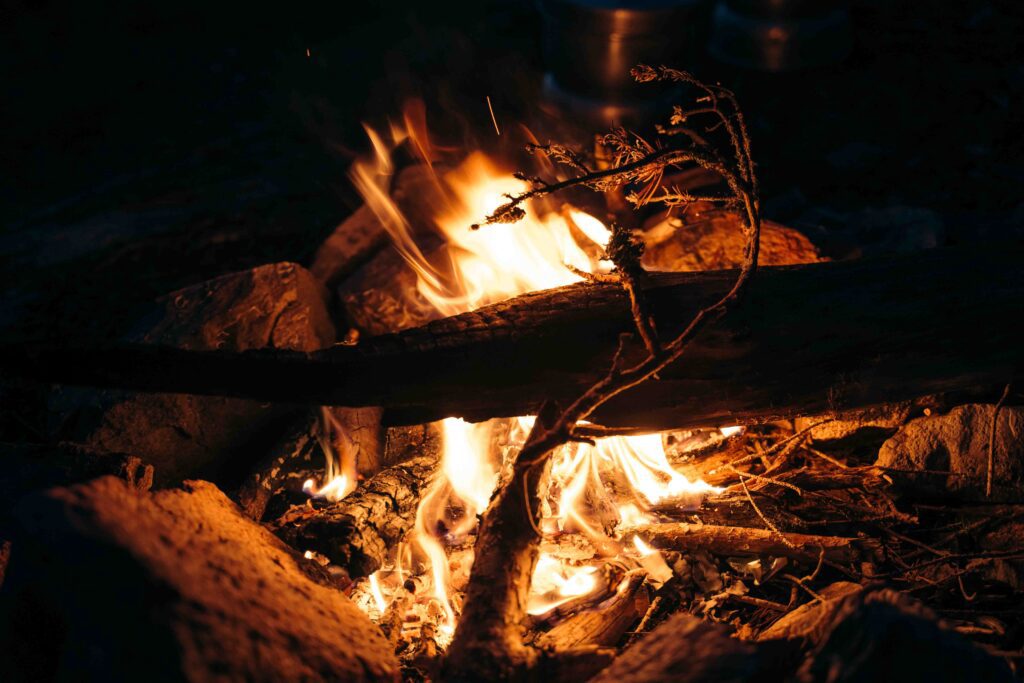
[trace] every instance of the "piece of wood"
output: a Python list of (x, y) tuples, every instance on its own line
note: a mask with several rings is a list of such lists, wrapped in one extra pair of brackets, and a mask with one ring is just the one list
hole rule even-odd
[[(1014, 244), (940, 250), (861, 261), (762, 269), (741, 306), (705, 330), (678, 362), (650, 381), (606, 403), (591, 418), (597, 423), (655, 429), (740, 423), (896, 401), (927, 394), (990, 384), (1002, 386), (1020, 374), (1024, 359), (1011, 312), (1024, 309), (1024, 247)], [(189, 353), (156, 348), (5, 348), (0, 355), (3, 368), (49, 381), (240, 396), (311, 403), (385, 406), (390, 424), (412, 424), (453, 415), (476, 419), (534, 413), (544, 399), (567, 400), (593, 384), (608, 366), (620, 333), (632, 330), (626, 298), (617, 285), (581, 284), (531, 294), (394, 335), (385, 335), (318, 353)], [(733, 271), (651, 275), (647, 296), (661, 329), (673, 330), (733, 283)], [(626, 358), (643, 353), (635, 342)]]
[(301, 551), (315, 550), (347, 570), (352, 578), (367, 576), (380, 568), (391, 550), (415, 524), (416, 510), (422, 494), (432, 481), (437, 470), (437, 458), (419, 457), (381, 471), (344, 499), (335, 503), (314, 502), (307, 506), (295, 506), (270, 526), (282, 540)]
[(868, 556), (879, 548), (878, 542), (873, 540), (791, 533), (778, 534), (766, 529), (682, 523), (658, 523), (631, 528), (627, 533), (634, 533), (656, 548), (688, 551), (705, 550), (716, 555), (729, 556), (757, 556), (761, 555), (782, 556), (805, 561), (816, 562), (822, 550), (826, 560), (836, 563), (849, 563)]
[(318, 427), (318, 418), (312, 414), (307, 414), (294, 424), (247, 477), (237, 491), (235, 499), (244, 514), (255, 521), (260, 521), (263, 517), (270, 499), (292, 480), (304, 481), (310, 477), (312, 470), (323, 471), (323, 459), (321, 455), (314, 465), (313, 454), (317, 446), (316, 434)]
[(643, 616), (650, 604), (649, 596), (644, 586), (645, 575), (642, 571), (628, 575), (618, 587), (613, 586), (611, 596), (594, 606), (580, 611), (561, 621), (536, 639), (536, 645), (562, 651), (586, 645), (609, 646), (617, 645), (627, 630)]

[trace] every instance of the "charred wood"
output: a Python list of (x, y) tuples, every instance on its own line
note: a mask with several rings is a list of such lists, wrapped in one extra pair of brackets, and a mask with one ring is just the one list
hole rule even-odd
[[(943, 250), (871, 260), (764, 269), (748, 299), (727, 318), (714, 323), (688, 348), (686, 361), (667, 368), (660, 377), (608, 402), (595, 413), (595, 422), (652, 429), (743, 422), (889, 402), (947, 390), (1005, 383), (1019, 374), (1024, 352), (1004, 314), (1024, 305), (1024, 253), (1019, 245)], [(279, 352), (206, 353), (147, 347), (85, 348), (5, 348), (0, 363), (9, 370), (49, 381), (353, 406), (382, 405), (391, 424), (419, 423), (454, 414), (473, 419), (534, 413), (545, 398), (566, 400), (592, 384), (611, 360), (619, 334), (632, 329), (627, 300), (615, 285), (581, 284), (528, 295), (397, 334), (367, 339), (357, 345), (311, 354)], [(673, 330), (702, 305), (722, 295), (734, 280), (733, 272), (652, 274), (648, 298), (660, 326)], [(643, 355), (638, 343), (627, 353)]]
[(878, 542), (871, 539), (850, 538), (792, 533), (778, 533), (765, 529), (681, 523), (661, 523), (635, 527), (628, 531), (636, 533), (656, 548), (687, 551), (705, 550), (716, 555), (727, 556), (756, 556), (760, 555), (783, 556), (816, 563), (820, 554), (824, 553), (824, 559), (834, 563), (848, 563), (869, 557), (880, 549)]
[(272, 524), (272, 529), (283, 540), (301, 551), (312, 550), (324, 555), (334, 563), (346, 569), (352, 578), (369, 575), (380, 568), (392, 547), (402, 539), (415, 523), (416, 509), (422, 494), (432, 481), (437, 468), (437, 460), (429, 457), (420, 457), (383, 470), (341, 501), (330, 503), (311, 502), (308, 506), (295, 506)]
[(314, 464), (313, 457), (317, 445), (316, 434), (318, 423), (316, 416), (311, 415), (299, 420), (271, 450), (271, 451), (238, 488), (236, 499), (244, 515), (255, 521), (261, 521), (272, 497), (290, 482), (297, 481), (301, 484), (312, 475), (314, 470), (323, 471), (322, 459)]

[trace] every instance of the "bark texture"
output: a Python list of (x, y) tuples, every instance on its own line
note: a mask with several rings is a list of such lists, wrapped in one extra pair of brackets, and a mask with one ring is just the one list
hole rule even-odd
[(136, 680), (141, 676), (163, 681), (294, 680), (395, 681), (399, 666), (381, 632), (341, 593), (310, 582), (299, 568), (302, 560), (266, 530), (241, 516), (236, 506), (209, 482), (189, 482), (188, 489), (141, 494), (114, 478), (103, 478), (71, 488), (57, 489), (24, 504), (19, 515), (21, 526), (0, 598), (0, 678), (6, 681), (82, 680)]
[[(602, 424), (656, 429), (741, 423), (905, 400), (917, 396), (989, 384), (1001, 386), (1021, 372), (1024, 350), (1005, 312), (1024, 307), (1024, 251), (1019, 245), (949, 249), (861, 261), (762, 269), (743, 304), (704, 331), (688, 348), (685, 359), (658, 374), (660, 378), (616, 397), (596, 411), (591, 420)], [(5, 366), (56, 381), (195, 391), (327, 404), (384, 406), (390, 424), (413, 424), (453, 415), (474, 419), (535, 413), (544, 399), (567, 400), (593, 385), (610, 362), (620, 333), (633, 329), (626, 299), (618, 285), (582, 284), (531, 294), (397, 334), (367, 339), (357, 345), (314, 354), (187, 354), (159, 349), (68, 351), (6, 350)], [(700, 306), (719, 298), (736, 278), (731, 272), (652, 275), (647, 296), (661, 330), (676, 330)], [(636, 341), (626, 356), (643, 356)]]
[(351, 577), (367, 576), (381, 567), (392, 547), (402, 539), (415, 523), (416, 509), (422, 494), (432, 481), (437, 469), (437, 459), (429, 457), (419, 457), (381, 471), (344, 499), (335, 503), (314, 503), (312, 507), (296, 506), (272, 524), (275, 533), (290, 545), (302, 551), (314, 550), (326, 556), (334, 563), (347, 569)]

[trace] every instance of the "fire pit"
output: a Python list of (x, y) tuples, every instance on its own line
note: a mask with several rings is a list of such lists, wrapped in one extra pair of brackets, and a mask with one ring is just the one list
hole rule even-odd
[(0, 678), (7, 680), (132, 680), (677, 681), (1015, 680), (1021, 656), (1021, 518), (1024, 512), (1024, 416), (1017, 387), (1023, 355), (1008, 314), (1024, 302), (1020, 243), (981, 244), (871, 256), (868, 244), (827, 249), (806, 230), (764, 218), (755, 126), (731, 89), (674, 67), (637, 65), (630, 72), (636, 87), (658, 83), (681, 98), (650, 131), (613, 127), (561, 142), (553, 130), (513, 125), (487, 98), (489, 131), (501, 144), (455, 143), (428, 127), (431, 106), (411, 98), (392, 122), (364, 126), (368, 151), (355, 157), (348, 173), (360, 205), (318, 245), (306, 264), (274, 261), (166, 293), (116, 339), (34, 339), (0, 346), (4, 375), (45, 393), (49, 438), (4, 444), (6, 473), (0, 480)]

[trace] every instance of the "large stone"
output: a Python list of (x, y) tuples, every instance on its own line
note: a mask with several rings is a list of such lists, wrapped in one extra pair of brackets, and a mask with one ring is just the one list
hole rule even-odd
[(876, 464), (891, 469), (889, 475), (906, 491), (928, 496), (953, 496), (959, 499), (1021, 502), (1024, 497), (1024, 408), (1005, 406), (999, 412), (993, 451), (993, 483), (991, 496), (986, 496), (989, 445), (995, 405), (971, 404), (956, 407), (945, 414), (918, 418), (908, 423), (882, 445)]
[[(290, 408), (237, 399), (176, 394), (134, 394), (66, 388), (54, 397), (53, 406), (62, 419), (53, 436), (84, 443), (105, 451), (131, 453), (155, 465), (157, 485), (172, 485), (190, 477), (216, 478), (232, 467), (235, 457), (251, 461), (253, 451), (265, 446), (279, 426), (278, 421)], [(332, 345), (336, 333), (326, 307), (326, 289), (304, 269), (293, 263), (277, 263), (227, 275), (168, 295), (129, 340), (195, 350), (221, 349), (239, 351), (262, 348), (276, 348), (310, 351)]]
[(396, 681), (399, 665), (383, 635), (344, 594), (310, 581), (300, 567), (306, 561), (257, 524), (247, 520), (217, 488), (207, 482), (189, 482), (184, 489), (141, 494), (115, 478), (105, 477), (86, 484), (54, 490), (23, 502), (18, 513), (21, 524), (0, 596), (0, 679), (7, 681), (79, 680), (84, 681), (292, 681), (301, 680)]
[[(729, 212), (709, 211), (684, 223), (671, 217), (644, 232), (645, 250), (643, 264), (646, 269), (661, 271), (700, 271), (736, 268), (742, 265), (744, 248), (746, 240), (737, 215)], [(789, 265), (827, 261), (803, 234), (789, 227), (770, 221), (763, 221), (760, 239), (759, 264), (765, 266)]]
[(830, 621), (819, 644), (801, 668), (797, 679), (802, 683), (872, 683), (880, 681), (926, 681), (930, 683), (958, 683), (962, 681), (1011, 681), (1015, 679), (1003, 660), (989, 654), (940, 622), (933, 612), (917, 601), (891, 589), (861, 591), (849, 596), (827, 617)]

